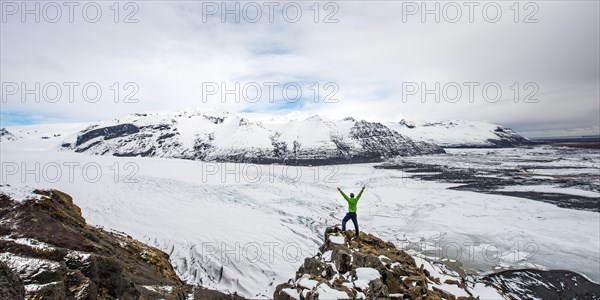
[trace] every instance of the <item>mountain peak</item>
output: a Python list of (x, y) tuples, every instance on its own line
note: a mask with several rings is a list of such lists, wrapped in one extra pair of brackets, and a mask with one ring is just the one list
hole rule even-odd
[(325, 118), (318, 114), (315, 114), (307, 118), (306, 119), (306, 120), (313, 121), (324, 121), (325, 119)]
[[(407, 297), (411, 299), (455, 299), (459, 297), (463, 299), (476, 299), (473, 295), (473, 282), (470, 289), (468, 282), (457, 274), (453, 276), (439, 272), (431, 263), (421, 260), (419, 266), (413, 257), (404, 251), (396, 248), (392, 243), (386, 242), (371, 234), (360, 233), (358, 238), (354, 237), (354, 232), (343, 233), (338, 227), (329, 227), (325, 230), (324, 242), (316, 255), (305, 259), (303, 265), (299, 268), (295, 278), (277, 286), (273, 296), (274, 299), (333, 299), (338, 298), (357, 299), (402, 299)], [(496, 295), (500, 300), (502, 297), (495, 288), (478, 282), (478, 291), (486, 290), (487, 295)]]

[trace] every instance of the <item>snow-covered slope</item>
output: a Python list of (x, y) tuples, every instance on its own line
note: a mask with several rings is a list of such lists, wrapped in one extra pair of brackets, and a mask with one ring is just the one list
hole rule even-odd
[(208, 161), (267, 163), (275, 162), (288, 164), (313, 165), (380, 161), (385, 157), (444, 153), (443, 149), (434, 143), (421, 141), (414, 141), (377, 122), (358, 121), (351, 118), (335, 121), (316, 115), (303, 120), (292, 120), (285, 122), (258, 123), (230, 113), (214, 114), (207, 114), (199, 112), (184, 112), (180, 113), (166, 113), (134, 114), (123, 119), (96, 123), (67, 139), (62, 146), (66, 149), (100, 155), (129, 156), (153, 156), (169, 158), (181, 158)]
[(412, 122), (404, 119), (398, 122), (386, 123), (388, 127), (414, 140), (435, 143), (443, 147), (464, 148), (487, 147), (514, 147), (514, 146), (531, 144), (532, 142), (518, 134), (509, 128), (489, 123), (482, 122), (458, 120), (431, 122)]

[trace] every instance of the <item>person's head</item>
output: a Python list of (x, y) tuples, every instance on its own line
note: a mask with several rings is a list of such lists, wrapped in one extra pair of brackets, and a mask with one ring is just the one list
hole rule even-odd
[(354, 198), (354, 193), (350, 193), (350, 197), (353, 198)]

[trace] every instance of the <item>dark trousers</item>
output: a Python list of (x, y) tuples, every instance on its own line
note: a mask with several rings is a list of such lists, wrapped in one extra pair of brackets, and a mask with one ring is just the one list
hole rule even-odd
[(352, 220), (353, 224), (354, 224), (356, 236), (358, 236), (359, 231), (356, 212), (348, 212), (345, 216), (342, 221), (342, 231), (345, 231), (346, 224), (348, 220)]

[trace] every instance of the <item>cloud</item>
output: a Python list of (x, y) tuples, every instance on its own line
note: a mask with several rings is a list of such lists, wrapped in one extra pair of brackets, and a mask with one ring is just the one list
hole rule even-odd
[[(283, 7), (291, 2), (281, 2), (273, 11), (273, 23), (269, 20), (264, 2), (252, 2), (262, 7), (262, 16), (256, 24), (246, 21), (254, 16), (248, 2), (240, 2), (240, 22), (236, 22), (232, 13), (223, 24), (220, 14), (203, 16), (203, 2), (136, 1), (138, 23), (122, 23), (130, 11), (120, 6), (119, 22), (115, 23), (109, 3), (101, 2), (103, 14), (99, 23), (89, 23), (76, 14), (74, 22), (21, 22), (16, 16), (9, 16), (1, 29), (0, 75), (3, 82), (26, 83), (26, 88), (53, 82), (60, 84), (63, 97), (55, 104), (41, 99), (38, 104), (31, 96), (23, 103), (18, 94), (3, 98), (2, 108), (3, 116), (49, 116), (32, 120), (51, 120), (60, 115), (66, 121), (86, 121), (117, 118), (133, 112), (159, 110), (180, 110), (190, 107), (202, 109), (224, 109), (234, 112), (284, 114), (294, 110), (336, 118), (351, 116), (374, 120), (425, 119), (463, 119), (489, 121), (524, 131), (558, 130), (562, 128), (582, 128), (593, 131), (600, 123), (599, 3), (594, 1), (536, 2), (537, 11), (520, 3), (518, 23), (509, 2), (498, 2), (503, 15), (498, 23), (486, 22), (481, 9), (487, 2), (477, 3), (471, 24), (463, 2), (461, 19), (456, 24), (445, 21), (452, 11), (447, 2), (440, 2), (442, 15), (439, 24), (429, 14), (423, 23), (419, 14), (401, 19), (407, 2), (337, 2), (326, 8), (322, 2), (318, 8), (307, 2), (300, 2), (302, 18), (295, 24), (283, 17)], [(228, 85), (276, 82), (282, 85), (292, 82), (302, 85), (303, 100), (295, 104), (284, 103), (280, 94), (271, 102), (264, 91), (262, 101), (202, 101), (203, 85), (208, 82)], [(455, 83), (462, 87), (462, 99), (454, 102), (430, 97), (422, 101), (420, 92), (403, 101), (403, 85), (407, 81), (430, 88)], [(503, 96), (497, 101), (486, 101), (481, 88), (489, 83), (498, 83)], [(91, 83), (101, 89), (102, 99), (90, 104), (82, 95), (84, 86)], [(474, 101), (468, 101), (466, 83), (478, 83)], [(77, 82), (73, 102), (66, 98), (68, 82)], [(532, 93), (538, 103), (524, 103), (525, 97)], [(538, 23), (522, 22), (531, 12)], [(324, 103), (325, 96), (339, 102)], [(338, 23), (324, 23), (326, 19), (337, 19)], [(515, 96), (515, 82), (519, 83), (519, 94)], [(123, 103), (128, 96), (138, 102)], [(427, 2), (429, 10), (436, 2)]]

